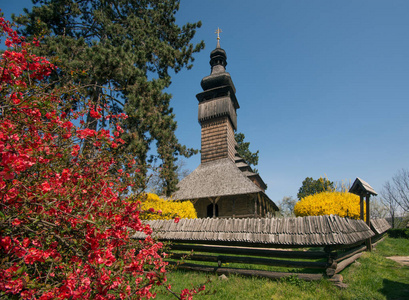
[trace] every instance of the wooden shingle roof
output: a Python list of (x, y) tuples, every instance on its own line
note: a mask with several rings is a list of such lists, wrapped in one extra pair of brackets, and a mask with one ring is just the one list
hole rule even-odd
[(349, 190), (349, 192), (360, 196), (365, 196), (368, 194), (376, 196), (377, 194), (374, 190), (368, 183), (363, 180), (357, 177), (353, 184)]
[(196, 199), (223, 196), (259, 193), (263, 191), (248, 178), (243, 173), (235, 164), (232, 160), (226, 158), (203, 163), (190, 174), (178, 183), (178, 191), (174, 194), (172, 198), (178, 200)]
[(382, 218), (383, 219), (380, 218), (376, 219), (372, 219), (370, 220), (371, 224), (371, 229), (378, 235), (382, 234), (391, 228), (391, 226), (387, 221), (386, 219)]
[[(232, 244), (236, 243), (247, 244), (263, 244), (271, 246), (320, 246), (343, 245), (351, 245), (375, 235), (363, 220), (359, 220), (349, 219), (331, 215), (332, 216), (315, 216), (292, 218), (270, 218), (248, 219), (215, 219), (211, 218), (201, 219), (181, 219), (178, 224), (171, 220), (157, 220), (148, 222), (160, 240), (180, 241), (198, 243), (215, 242), (221, 244)], [(139, 232), (134, 235), (134, 238), (141, 239), (145, 237), (144, 233)]]

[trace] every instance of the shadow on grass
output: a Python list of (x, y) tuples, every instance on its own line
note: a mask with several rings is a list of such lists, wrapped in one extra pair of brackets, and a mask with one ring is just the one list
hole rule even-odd
[(392, 299), (396, 300), (401, 299), (408, 299), (409, 297), (409, 284), (393, 281), (384, 278), (383, 283), (383, 288), (378, 291), (382, 293), (382, 294), (386, 296), (386, 299), (390, 300)]

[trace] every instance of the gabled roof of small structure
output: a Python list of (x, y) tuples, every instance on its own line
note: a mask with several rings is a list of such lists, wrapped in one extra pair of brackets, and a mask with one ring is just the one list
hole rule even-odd
[[(366, 239), (375, 235), (364, 221), (344, 218), (334, 215), (326, 216), (313, 216), (293, 218), (282, 218), (236, 219), (232, 218), (226, 219), (219, 218), (193, 219), (181, 219), (178, 224), (171, 220), (156, 220), (147, 222), (156, 233), (158, 238), (162, 240), (168, 240), (199, 243), (204, 243), (208, 242), (232, 245), (236, 243), (261, 244), (272, 246), (315, 246), (338, 245), (350, 245)], [(133, 238), (142, 239), (147, 236), (142, 232), (136, 232)]]
[(178, 190), (172, 197), (173, 199), (180, 200), (187, 200), (224, 196), (261, 193), (269, 200), (273, 202), (274, 206), (278, 209), (274, 203), (268, 196), (241, 171), (232, 160), (226, 158), (203, 163), (190, 174), (178, 183)]
[(377, 194), (374, 190), (368, 183), (363, 180), (357, 177), (353, 184), (349, 190), (349, 192), (360, 196), (365, 196), (366, 194), (370, 194), (376, 196)]

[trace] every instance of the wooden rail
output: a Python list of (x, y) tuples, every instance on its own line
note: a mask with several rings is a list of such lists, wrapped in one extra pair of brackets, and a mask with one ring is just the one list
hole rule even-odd
[[(185, 263), (177, 267), (180, 269), (197, 271), (206, 272), (210, 272), (212, 273), (229, 275), (230, 274), (236, 274), (244, 276), (252, 276), (263, 277), (273, 279), (279, 279), (285, 277), (293, 276), (295, 275), (299, 278), (308, 281), (313, 281), (320, 280), (325, 277), (321, 274), (296, 273), (284, 272), (274, 272), (261, 270), (245, 269), (233, 268), (215, 267), (204, 265), (193, 264)], [(177, 264), (174, 262), (170, 262), (170, 264)]]
[[(296, 276), (301, 279), (309, 281), (314, 280), (319, 280), (325, 277), (331, 277), (340, 272), (349, 265), (359, 258), (366, 249), (366, 245), (353, 245), (349, 249), (345, 246), (335, 250), (328, 248), (316, 251), (302, 251), (280, 250), (264, 248), (244, 247), (234, 247), (215, 245), (197, 245), (176, 243), (171, 246), (171, 259), (179, 259), (188, 256), (188, 261), (207, 262), (215, 263), (214, 266), (185, 262), (177, 266), (181, 269), (192, 270), (207, 272), (212, 272), (218, 274), (239, 274), (245, 276), (257, 276), (275, 279), (287, 276)], [(252, 269), (231, 268), (225, 267), (221, 264), (236, 263), (252, 265), (261, 265), (303, 269), (318, 269), (323, 271), (319, 274), (303, 273), (278, 272)], [(169, 261), (170, 264), (177, 264), (173, 261)]]
[(322, 251), (295, 251), (281, 250), (260, 248), (246, 247), (234, 247), (214, 245), (203, 245), (181, 244), (176, 244), (176, 243), (171, 246), (172, 250), (177, 250), (190, 251), (210, 253), (230, 254), (237, 255), (262, 256), (272, 257), (279, 258), (297, 258), (314, 259), (327, 258), (328, 255)]
[[(189, 256), (189, 260), (198, 261), (217, 262), (219, 267), (223, 264), (228, 263), (233, 263), (250, 264), (261, 265), (276, 266), (294, 268), (305, 268), (324, 269), (329, 266), (327, 262), (316, 262), (300, 261), (278, 260), (266, 258), (261, 258), (233, 256), (223, 256), (219, 255), (217, 256), (192, 254), (194, 255)], [(171, 257), (177, 259), (181, 258), (185, 256), (185, 254), (178, 253), (174, 253)]]

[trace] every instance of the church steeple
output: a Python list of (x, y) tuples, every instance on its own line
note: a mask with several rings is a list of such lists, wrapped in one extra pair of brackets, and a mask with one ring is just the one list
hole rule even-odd
[(227, 60), (226, 52), (220, 46), (220, 28), (217, 32), (217, 46), (210, 54), (211, 74), (202, 79), (201, 84), (204, 91), (196, 95), (199, 102), (198, 107), (198, 120), (201, 126), (201, 164), (178, 184), (178, 191), (173, 195), (173, 199), (185, 200), (192, 199), (199, 218), (212, 217), (227, 217), (240, 218), (252, 216), (257, 217), (270, 217), (278, 208), (264, 192), (266, 185), (258, 174), (252, 172), (252, 170), (237, 153), (234, 133), (237, 128), (237, 116), (236, 111), (239, 107), (235, 93), (236, 91), (230, 74), (226, 72)]
[(226, 70), (227, 62), (227, 56), (225, 51), (220, 46), (220, 28), (216, 32), (218, 36), (216, 48), (211, 52), (210, 56), (211, 74), (202, 79), (201, 84), (203, 91), (196, 96), (199, 102), (198, 120), (202, 128), (202, 145), (201, 149), (202, 163), (213, 160), (228, 157), (234, 161), (235, 149), (235, 145), (234, 132), (237, 128), (237, 116), (236, 111), (239, 107), (235, 94), (236, 90), (230, 75)]

